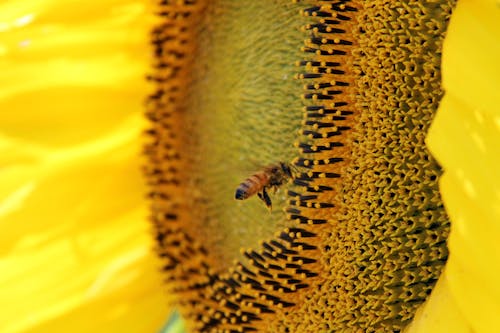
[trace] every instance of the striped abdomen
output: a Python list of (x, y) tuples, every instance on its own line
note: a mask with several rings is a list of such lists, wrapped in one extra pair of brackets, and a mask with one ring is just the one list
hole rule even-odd
[(241, 200), (246, 199), (251, 196), (259, 192), (266, 186), (269, 184), (270, 176), (267, 172), (260, 172), (253, 175), (240, 184), (236, 190), (235, 199)]

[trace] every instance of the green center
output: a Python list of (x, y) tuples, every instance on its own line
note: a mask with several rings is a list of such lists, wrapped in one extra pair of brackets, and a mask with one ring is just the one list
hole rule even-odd
[(276, 230), (282, 229), (287, 223), (283, 212), (286, 202), (286, 190), (291, 184), (282, 186), (276, 194), (269, 193), (273, 204), (273, 212), (269, 212), (262, 201), (255, 196), (243, 201), (235, 201), (234, 194), (239, 184), (264, 166), (281, 161), (291, 163), (297, 152), (293, 145), (302, 118), (300, 97), (302, 90), (301, 83), (293, 78), (298, 69), (294, 65), (301, 56), (300, 49), (304, 38), (299, 29), (302, 23), (298, 14), (301, 6), (287, 1), (251, 1), (242, 6), (231, 0), (221, 0), (215, 2), (207, 12), (204, 26), (200, 27), (200, 32), (194, 70), (195, 76), (191, 91), (190, 102), (187, 113), (187, 135), (189, 139), (189, 153), (196, 176), (188, 182), (193, 199), (194, 227), (209, 249), (216, 249), (217, 261), (224, 265), (230, 264), (232, 259), (239, 258), (239, 248), (258, 247), (258, 241), (270, 238)]

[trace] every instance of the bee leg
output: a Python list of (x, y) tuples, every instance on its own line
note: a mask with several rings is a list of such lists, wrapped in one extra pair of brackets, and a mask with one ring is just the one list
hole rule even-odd
[(278, 186), (274, 186), (272, 187), (273, 193), (273, 194), (277, 194), (276, 193), (278, 189)]
[(269, 210), (270, 211), (272, 211), (272, 203), (270, 198), (265, 188), (263, 188), (262, 193), (258, 193), (259, 198), (264, 202), (266, 206)]

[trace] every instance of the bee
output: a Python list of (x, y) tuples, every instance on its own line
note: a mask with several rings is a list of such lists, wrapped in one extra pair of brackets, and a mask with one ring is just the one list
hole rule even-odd
[(280, 162), (265, 167), (260, 171), (249, 177), (238, 186), (235, 193), (235, 199), (240, 200), (246, 199), (257, 193), (258, 197), (262, 200), (270, 211), (272, 210), (272, 202), (266, 190), (270, 188), (274, 190), (274, 192), (282, 185), (288, 181), (288, 179), (293, 178), (292, 172), (290, 167), (288, 164)]

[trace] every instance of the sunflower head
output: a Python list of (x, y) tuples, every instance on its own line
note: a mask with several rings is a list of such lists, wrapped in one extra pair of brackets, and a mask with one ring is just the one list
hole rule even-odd
[[(293, 3), (256, 1), (241, 7), (230, 1), (167, 3), (160, 10), (166, 22), (155, 29), (153, 39), (157, 61), (153, 78), (158, 91), (151, 96), (147, 113), (152, 122), (152, 139), (146, 150), (151, 161), (146, 171), (152, 189), (153, 221), (157, 229), (158, 246), (172, 290), (178, 293), (182, 310), (195, 331), (324, 331), (369, 330), (399, 331), (410, 321), (418, 305), (428, 296), (447, 258), (446, 239), (450, 227), (436, 188), (440, 170), (425, 148), (424, 137), (443, 91), (440, 86), (440, 49), (453, 1), (419, 2), (350, 1)], [(271, 215), (259, 200), (234, 201), (236, 186), (260, 167), (281, 161), (292, 165), (294, 179), (271, 195), (274, 207)]]

